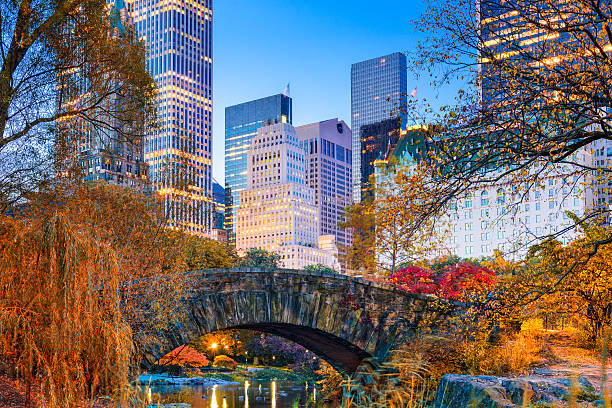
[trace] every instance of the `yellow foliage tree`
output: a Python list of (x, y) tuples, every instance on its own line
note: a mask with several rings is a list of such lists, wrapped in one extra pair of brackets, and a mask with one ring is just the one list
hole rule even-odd
[(596, 225), (581, 225), (582, 234), (578, 238), (566, 245), (554, 240), (546, 242), (532, 248), (529, 257), (516, 275), (506, 280), (501, 293), (504, 298), (500, 305), (501, 309), (507, 308), (506, 312), (522, 314), (527, 317), (540, 317), (537, 315), (547, 315), (571, 317), (579, 317), (587, 322), (586, 329), (590, 339), (595, 340), (612, 322), (612, 271), (609, 266), (612, 262), (612, 244), (599, 244), (600, 241), (610, 234), (610, 228)]

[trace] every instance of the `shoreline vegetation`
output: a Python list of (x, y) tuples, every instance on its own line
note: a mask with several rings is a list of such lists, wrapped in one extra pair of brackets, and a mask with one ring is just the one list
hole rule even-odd
[(317, 379), (312, 376), (304, 374), (296, 373), (291, 370), (273, 367), (268, 367), (238, 366), (236, 370), (225, 372), (204, 372), (194, 375), (190, 375), (187, 373), (177, 375), (173, 373), (163, 372), (158, 372), (152, 373), (146, 372), (141, 374), (136, 382), (141, 386), (152, 385), (192, 385), (196, 384), (201, 385), (216, 385), (235, 384), (242, 383), (246, 380), (255, 381), (285, 381), (299, 384), (306, 383), (314, 383)]

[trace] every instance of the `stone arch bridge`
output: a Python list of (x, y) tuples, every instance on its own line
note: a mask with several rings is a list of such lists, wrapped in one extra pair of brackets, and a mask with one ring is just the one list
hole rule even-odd
[(359, 278), (333, 273), (323, 273), (284, 269), (267, 270), (256, 268), (194, 270), (195, 286), (186, 301), (187, 316), (183, 321), (161, 334), (158, 344), (150, 347), (142, 354), (141, 366), (145, 370), (169, 351), (205, 334), (224, 329), (252, 329), (280, 336), (304, 346), (345, 374), (353, 373), (368, 358), (383, 360), (389, 351), (398, 341), (414, 335), (418, 327), (425, 325), (435, 332), (457, 312), (456, 305), (441, 302), (433, 297), (406, 293), (389, 287)]

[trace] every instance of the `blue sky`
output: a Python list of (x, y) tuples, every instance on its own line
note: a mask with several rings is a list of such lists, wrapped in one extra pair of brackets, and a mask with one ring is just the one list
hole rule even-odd
[[(397, 51), (412, 52), (421, 38), (414, 30), (412, 21), (418, 18), (425, 4), (419, 0), (389, 0), (379, 3), (369, 1), (319, 0), (282, 1), (278, 0), (217, 0), (214, 4), (213, 63), (213, 175), (220, 183), (224, 182), (224, 110), (226, 106), (282, 92), (290, 81), (295, 126), (336, 117), (345, 120), (350, 127), (350, 67), (352, 63)], [(415, 87), (415, 79), (408, 75), (408, 91)], [(419, 83), (419, 94), (422, 87)]]

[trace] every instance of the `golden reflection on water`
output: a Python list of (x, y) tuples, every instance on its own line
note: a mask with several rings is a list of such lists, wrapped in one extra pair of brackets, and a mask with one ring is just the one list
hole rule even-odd
[(211, 403), (210, 408), (218, 408), (218, 405), (216, 397), (216, 391), (217, 385), (214, 385), (213, 387), (211, 399)]
[(271, 408), (276, 408), (276, 381), (272, 381), (271, 386), (272, 384), (271, 393), (272, 393), (271, 398)]
[(244, 408), (249, 408), (249, 399), (248, 395), (249, 381), (245, 381), (244, 390), (244, 402), (245, 400)]

